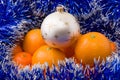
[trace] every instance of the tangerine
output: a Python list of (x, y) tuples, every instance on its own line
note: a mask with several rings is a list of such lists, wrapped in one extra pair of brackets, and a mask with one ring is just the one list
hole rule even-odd
[(22, 52), (22, 48), (21, 48), (20, 44), (15, 44), (15, 46), (13, 46), (12, 51), (13, 55), (14, 54), (21, 52)]
[(45, 44), (44, 40), (43, 39), (41, 34), (41, 30), (39, 29), (32, 29), (34, 30), (30, 30), (26, 35), (23, 43), (23, 47), (24, 51), (32, 54), (41, 46)]
[(51, 68), (53, 63), (54, 64), (57, 66), (59, 60), (64, 60), (65, 58), (65, 56), (63, 52), (58, 49), (54, 48), (51, 47), (47, 45), (44, 45), (42, 46), (38, 49), (37, 49), (33, 55), (32, 59), (32, 63), (33, 65), (38, 63), (43, 64), (44, 64), (46, 61)]
[[(75, 47), (77, 42), (78, 41), (74, 42), (71, 46), (67, 48), (61, 49), (65, 54), (66, 57), (69, 58), (74, 57), (75, 51)], [(78, 38), (79, 39), (80, 39), (82, 35), (80, 34)]]
[(110, 55), (111, 53), (111, 48), (110, 43), (107, 37), (106, 37), (102, 34), (98, 32), (89, 32), (89, 33), (82, 35), (82, 36), (78, 41), (75, 48), (75, 56), (80, 62), (82, 59), (82, 63), (85, 64), (90, 64), (88, 65), (93, 66), (94, 62), (94, 58), (98, 59), (100, 56), (100, 61), (101, 61), (106, 58), (106, 56)]
[(115, 52), (117, 50), (117, 46), (115, 42), (110, 41), (111, 48), (112, 52)]
[(17, 64), (23, 66), (23, 67), (31, 64), (32, 58), (31, 54), (29, 53), (24, 52), (20, 52), (13, 55), (13, 61)]

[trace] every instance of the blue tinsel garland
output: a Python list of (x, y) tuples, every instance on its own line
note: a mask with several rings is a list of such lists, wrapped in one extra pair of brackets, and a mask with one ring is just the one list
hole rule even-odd
[[(43, 79), (50, 80), (54, 79), (59, 80), (86, 80), (90, 79), (91, 80), (120, 80), (120, 56), (119, 58), (120, 50), (120, 1), (118, 0), (0, 0), (0, 80), (45, 80)], [(74, 60), (70, 59), (63, 62), (59, 62), (58, 66), (60, 67), (59, 71), (53, 64), (53, 70), (51, 71), (50, 72), (49, 68), (46, 63), (46, 79), (44, 76), (44, 71), (42, 67), (39, 67), (42, 65), (35, 65), (33, 69), (31, 70), (30, 71), (29, 66), (24, 69), (20, 71), (18, 71), (18, 67), (14, 65), (11, 61), (11, 48), (17, 40), (21, 39), (28, 30), (35, 28), (40, 28), (41, 23), (45, 16), (55, 11), (55, 7), (58, 5), (62, 5), (65, 6), (66, 10), (75, 16), (78, 20), (81, 26), (81, 33), (85, 33), (91, 31), (97, 31), (102, 33), (106, 35), (111, 40), (116, 42), (118, 46), (118, 51), (110, 57), (107, 58), (106, 62), (99, 63), (99, 62), (95, 61), (95, 67), (92, 69), (88, 68), (90, 67), (88, 65), (84, 70), (81, 64), (76, 64), (75, 65)]]

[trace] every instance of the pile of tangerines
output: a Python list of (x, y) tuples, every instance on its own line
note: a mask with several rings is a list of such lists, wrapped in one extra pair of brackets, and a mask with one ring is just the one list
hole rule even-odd
[(77, 63), (83, 62), (82, 63), (82, 64), (86, 64), (93, 65), (94, 63), (94, 58), (96, 58), (96, 59), (100, 57), (100, 61), (101, 61), (111, 54), (111, 53), (116, 51), (116, 44), (108, 39), (109, 38), (105, 37), (106, 36), (98, 32), (91, 32), (81, 35), (80, 33), (78, 40), (73, 44), (69, 47), (68, 48), (64, 48), (60, 49), (51, 47), (45, 43), (43, 37), (42, 39), (41, 30), (39, 29), (34, 29), (32, 30), (31, 30), (26, 34), (22, 43), (23, 44), (17, 44), (13, 47), (12, 51), (13, 55), (13, 59), (12, 59), (15, 64), (22, 67), (22, 68), (28, 65), (33, 66), (35, 64), (44, 64), (46, 61), (50, 67), (54, 64), (57, 66), (59, 60), (64, 60), (66, 58), (70, 58), (74, 57), (77, 61)]

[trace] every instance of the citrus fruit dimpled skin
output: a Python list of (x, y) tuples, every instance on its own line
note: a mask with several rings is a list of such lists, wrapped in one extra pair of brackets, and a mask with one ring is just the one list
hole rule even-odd
[(82, 63), (84, 64), (88, 64), (92, 66), (93, 66), (94, 62), (94, 58), (98, 59), (99, 56), (101, 61), (102, 60), (106, 58), (107, 56), (111, 54), (111, 48), (109, 40), (102, 34), (98, 32), (89, 32), (89, 33), (82, 35), (82, 36), (78, 41), (75, 48), (75, 56), (80, 62), (82, 59)]
[(45, 44), (44, 40), (42, 39), (41, 30), (39, 29), (32, 29), (34, 30), (30, 30), (26, 35), (23, 43), (23, 47), (24, 51), (32, 54), (36, 51), (34, 50), (37, 50), (40, 46)]
[(33, 55), (32, 59), (32, 63), (33, 65), (38, 63), (43, 64), (44, 64), (46, 61), (51, 68), (52, 64), (55, 64), (57, 66), (59, 60), (64, 60), (65, 58), (65, 56), (63, 52), (62, 52), (58, 49), (50, 47), (48, 45), (44, 45), (42, 46), (38, 49), (37, 50)]
[(24, 66), (29, 65), (30, 65), (32, 61), (32, 57), (30, 53), (22, 52), (18, 52), (20, 53), (16, 53), (13, 57), (13, 60), (16, 64)]

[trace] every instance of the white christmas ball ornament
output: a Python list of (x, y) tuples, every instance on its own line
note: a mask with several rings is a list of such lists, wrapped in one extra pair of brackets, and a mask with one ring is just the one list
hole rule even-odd
[(48, 45), (52, 47), (59, 48), (63, 48), (68, 47), (74, 43), (77, 39), (80, 33), (80, 29), (79, 25), (74, 16), (68, 13), (63, 11), (63, 7), (57, 7), (57, 11), (53, 13), (52, 13), (46, 17), (43, 21), (41, 26), (41, 30), (43, 38)]

